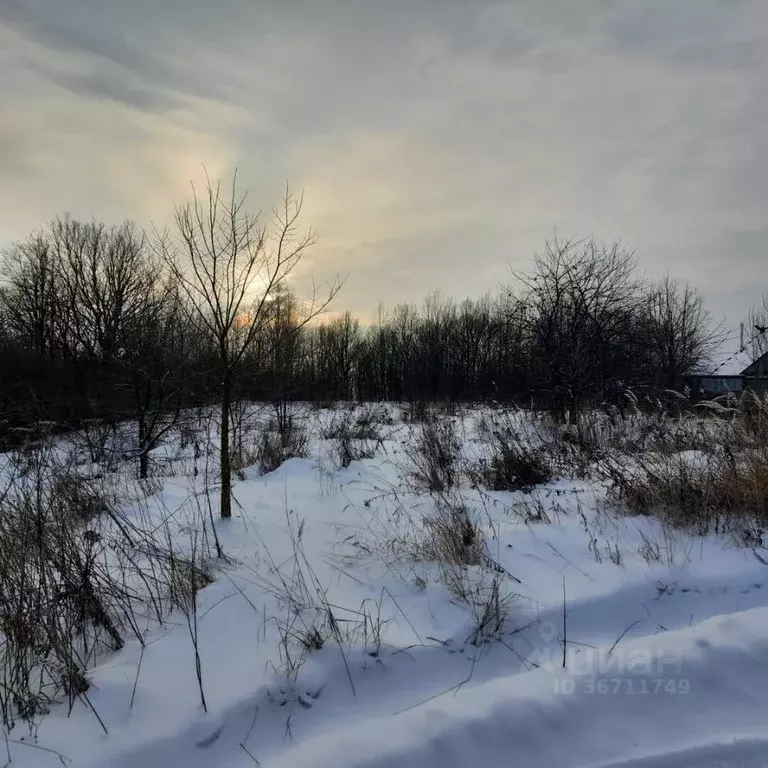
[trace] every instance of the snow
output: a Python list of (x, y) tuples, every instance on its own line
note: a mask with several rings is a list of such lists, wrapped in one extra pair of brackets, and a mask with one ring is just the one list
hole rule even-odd
[(749, 349), (739, 349), (738, 346), (727, 348), (720, 350), (713, 360), (710, 368), (707, 372), (713, 375), (724, 376), (739, 376), (754, 360), (754, 356)]
[(580, 673), (541, 669), (523, 674), (501, 676), (434, 703), (396, 716), (383, 729), (381, 719), (371, 719), (316, 738), (285, 755), (279, 766), (329, 765), (374, 768), (426, 768), (480, 764), (490, 766), (680, 765), (699, 766), (736, 759), (741, 766), (748, 755), (768, 763), (768, 742), (764, 730), (768, 615), (766, 609), (755, 609), (733, 617), (710, 619), (698, 626), (632, 641), (615, 653), (613, 664), (592, 657)]
[[(488, 555), (507, 575), (474, 566), (466, 578), (484, 587), (498, 577), (510, 611), (503, 635), (488, 643), (472, 644), (472, 613), (444, 587), (437, 566), (351, 547), (399, 526), (398, 509), (419, 516), (434, 503), (428, 494), (410, 490), (406, 453), (415, 428), (401, 421), (397, 407), (387, 406), (394, 423), (385, 426), (374, 457), (335, 470), (328, 457), (333, 442), (319, 436), (331, 412), (314, 413), (309, 458), (292, 458), (267, 476), (248, 466), (234, 487), (234, 518), (216, 524), (227, 559), (198, 598), (199, 651), (207, 712), (202, 711), (189, 626), (181, 613), (162, 626), (147, 620), (147, 646), (134, 641), (99, 662), (90, 675), (88, 702), (54, 706), (32, 734), (20, 724), (9, 735), (8, 750), (14, 765), (43, 766), (66, 765), (156, 768), (163, 766), (324, 766), (366, 768), (449, 768), (469, 765), (639, 768), (768, 766), (768, 568), (756, 554), (719, 537), (698, 538), (664, 531), (653, 518), (620, 518), (604, 508), (602, 487), (595, 482), (560, 479), (536, 490), (533, 495), (461, 490), (484, 530)], [(189, 471), (189, 459), (178, 459), (148, 505), (157, 519), (172, 512), (175, 536), (183, 543), (196, 522), (187, 502), (204, 480)], [(296, 674), (288, 674), (283, 634), (329, 612), (338, 620), (339, 638), (305, 654)], [(465, 455), (482, 455), (471, 411), (460, 424)], [(526, 522), (514, 509), (537, 498), (552, 522)], [(306, 594), (300, 610), (285, 601), (284, 583)], [(660, 545), (657, 559), (643, 555), (648, 540)], [(167, 457), (184, 456), (178, 445), (162, 448)]]

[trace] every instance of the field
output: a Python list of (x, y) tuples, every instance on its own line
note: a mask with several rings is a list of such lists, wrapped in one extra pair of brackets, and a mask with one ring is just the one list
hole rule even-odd
[(215, 408), (188, 412), (152, 456), (150, 479), (137, 481), (128, 424), (115, 429), (95, 422), (81, 432), (44, 439), (3, 457), (0, 502), (1, 701), (8, 763), (29, 766), (363, 766), (370, 768), (489, 766), (738, 766), (766, 764), (765, 706), (768, 701), (768, 553), (762, 543), (768, 515), (768, 406), (756, 397), (697, 409), (630, 401), (623, 411), (594, 410), (561, 425), (549, 416), (494, 405), (478, 406), (240, 404), (235, 415), (233, 517), (218, 519)]

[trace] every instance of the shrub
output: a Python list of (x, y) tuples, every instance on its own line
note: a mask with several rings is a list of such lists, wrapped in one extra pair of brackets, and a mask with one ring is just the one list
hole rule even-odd
[(768, 447), (768, 393), (759, 394), (748, 390), (737, 401), (735, 407), (735, 422), (744, 442), (755, 447)]
[(261, 439), (256, 451), (256, 462), (263, 474), (276, 470), (283, 462), (290, 458), (306, 457), (308, 448), (308, 438), (306, 430), (295, 414), (279, 412), (277, 417), (271, 420), (262, 434)]
[(463, 605), (468, 612), (472, 623), (467, 642), (475, 646), (481, 646), (501, 639), (505, 631), (511, 609), (518, 599), (517, 594), (505, 592), (503, 574), (483, 569), (453, 566), (442, 568), (442, 581), (459, 604)]
[(62, 509), (72, 516), (75, 521), (86, 522), (103, 513), (109, 511), (109, 503), (102, 493), (95, 486), (93, 481), (72, 474), (55, 475), (50, 492)]
[(426, 399), (412, 399), (408, 404), (403, 414), (403, 420), (409, 423), (426, 423), (430, 421), (434, 418), (434, 413), (432, 408)]
[(490, 490), (530, 490), (536, 486), (547, 482), (553, 477), (546, 458), (541, 452), (528, 449), (517, 441), (498, 438), (494, 447), (494, 452), (489, 465), (488, 480)]
[(173, 548), (158, 541), (158, 525), (140, 527), (141, 516), (136, 505), (131, 519), (121, 514), (115, 500), (109, 501), (87, 483), (79, 481), (54, 459), (52, 451), (41, 448), (33, 454), (27, 474), (14, 476), (0, 495), (0, 717), (7, 728), (18, 719), (32, 719), (45, 712), (50, 701), (64, 694), (71, 704), (88, 689), (87, 673), (90, 663), (102, 653), (121, 648), (129, 635), (144, 643), (142, 618), (151, 613), (160, 622), (167, 613), (210, 580), (210, 574)]
[(483, 532), (471, 517), (467, 508), (462, 502), (443, 498), (438, 500), (436, 512), (425, 517), (423, 521), (423, 529), (414, 554), (418, 559), (442, 564), (463, 565), (479, 565), (484, 551), (484, 539)]
[(340, 468), (347, 468), (354, 461), (373, 458), (375, 454), (375, 446), (366, 441), (356, 440), (348, 435), (344, 435), (335, 442), (335, 463)]
[(535, 486), (551, 481), (553, 474), (550, 460), (543, 446), (534, 447), (528, 437), (522, 435), (510, 424), (496, 424), (490, 438), (491, 450), (490, 458), (481, 464), (478, 480), (489, 489), (497, 491), (531, 491)]
[(335, 441), (334, 450), (334, 458), (336, 466), (340, 468), (346, 468), (354, 461), (366, 458), (372, 458), (375, 454), (375, 443), (380, 442), (380, 436), (375, 421), (375, 415), (371, 408), (366, 408), (357, 414), (353, 408), (335, 412), (330, 422), (321, 433), (322, 438)]
[(443, 493), (451, 489), (459, 482), (459, 462), (461, 446), (456, 433), (454, 422), (450, 419), (439, 420), (435, 419), (421, 425), (416, 444), (409, 452), (413, 478), (418, 486), (432, 492)]

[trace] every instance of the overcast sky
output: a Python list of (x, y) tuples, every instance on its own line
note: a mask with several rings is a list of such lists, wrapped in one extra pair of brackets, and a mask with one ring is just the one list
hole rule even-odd
[(307, 267), (321, 280), (336, 272), (352, 273), (337, 306), (369, 314), (379, 303), (418, 300), (436, 288), (458, 297), (481, 294), (506, 280), (508, 266), (523, 267), (551, 234), (621, 238), (637, 249), (645, 271), (688, 279), (705, 293), (712, 311), (735, 323), (768, 286), (768, 4), (766, 0), (120, 0), (0, 0), (0, 247), (58, 214), (164, 223), (205, 164), (214, 176), (238, 167), (256, 208), (275, 202), (286, 179), (306, 192), (306, 218), (322, 235)]

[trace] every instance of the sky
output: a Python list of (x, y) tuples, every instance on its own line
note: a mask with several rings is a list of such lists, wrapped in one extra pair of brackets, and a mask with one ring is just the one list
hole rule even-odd
[(649, 277), (668, 273), (701, 289), (713, 314), (736, 325), (768, 287), (768, 2), (761, 0), (157, 0), (0, 0), (0, 248), (59, 214), (163, 226), (206, 168), (215, 179), (237, 170), (253, 210), (270, 210), (287, 183), (305, 193), (304, 221), (319, 230), (320, 238), (301, 268), (322, 283), (338, 273), (350, 275), (335, 307), (371, 316), (377, 305), (419, 300), (436, 289), (459, 298), (494, 291), (554, 236), (621, 240), (634, 250)]

